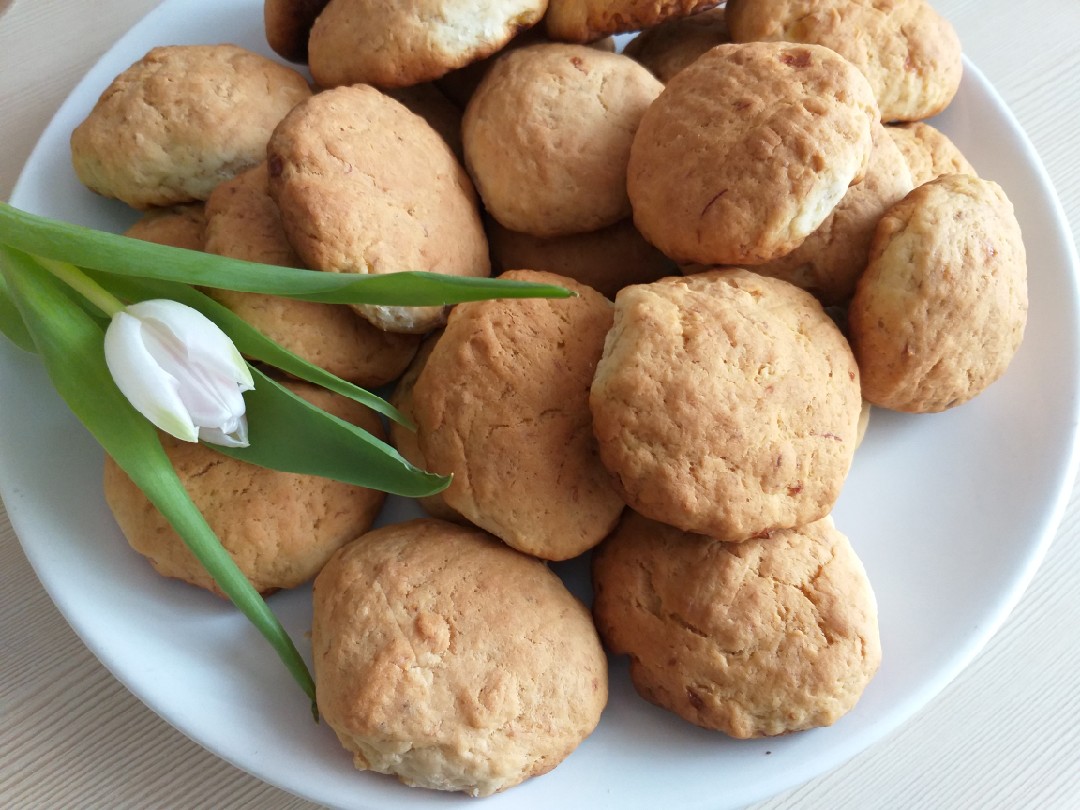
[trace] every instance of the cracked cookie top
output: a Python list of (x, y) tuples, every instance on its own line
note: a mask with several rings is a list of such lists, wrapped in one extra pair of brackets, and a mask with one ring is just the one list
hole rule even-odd
[(730, 268), (625, 288), (616, 298), (615, 319), (593, 381), (590, 401), (601, 457), (631, 508), (685, 530), (705, 533), (733, 542), (821, 518), (830, 511), (845, 479), (854, 452), (861, 401), (858, 371), (847, 341), (813, 296), (787, 282)]
[(562, 285), (578, 294), (568, 299), (509, 299), (457, 304), (412, 389), (412, 405), (421, 453), (432, 471), (455, 476), (442, 496), (448, 506), (517, 549), (548, 560), (569, 559), (598, 544), (616, 523), (624, 505), (598, 455), (588, 403), (589, 387), (612, 320), (612, 304), (596, 291), (562, 276), (532, 271), (510, 271), (500, 278)]
[(156, 47), (112, 80), (84, 121), (71, 134), (72, 163), (78, 178), (88, 187), (103, 196), (117, 198), (138, 209), (206, 199), (217, 184), (262, 161), (269, 134), (290, 109), (312, 95), (308, 83), (299, 72), (236, 45)]
[(593, 558), (594, 615), (604, 643), (614, 653), (629, 654), (631, 679), (642, 697), (698, 725), (741, 738), (768, 736), (832, 724), (854, 706), (881, 662), (876, 601), (862, 565), (846, 537), (834, 528), (831, 517), (742, 544), (729, 544), (701, 535), (689, 534), (629, 512), (613, 535), (598, 549)]
[(470, 99), (461, 125), (466, 163), (489, 214), (508, 229), (540, 236), (580, 233), (611, 225), (631, 214), (626, 189), (626, 170), (631, 143), (643, 113), (664, 87), (647, 69), (628, 57), (580, 45), (545, 43), (513, 50), (497, 60)]
[(889, 209), (876, 228), (867, 271), (860, 277), (848, 314), (849, 331), (862, 376), (864, 397), (875, 405), (908, 412), (938, 412), (964, 403), (983, 391), (1004, 373), (1021, 344), (1028, 317), (1027, 264), (1022, 235), (1011, 203), (998, 183), (961, 174), (947, 174), (920, 186)]
[[(289, 241), (308, 268), (333, 272), (383, 274), (410, 270), (466, 276), (487, 276), (491, 270), (488, 251), (472, 183), (450, 148), (428, 123), (398, 102), (368, 85), (355, 85), (324, 91), (294, 109), (276, 128), (267, 147), (269, 187)], [(356, 305), (357, 312), (386, 331), (424, 333), (445, 322), (444, 307), (401, 307)]]
[(607, 661), (588, 612), (544, 563), (508, 548), (478, 529), (434, 520), (415, 520), (381, 528), (359, 538), (333, 557), (316, 579), (313, 590), (312, 653), (320, 714), (353, 756), (357, 768), (393, 774), (406, 784), (486, 796), (556, 767), (596, 726), (607, 700)]
[(631, 148), (627, 179), (635, 224), (648, 240), (680, 264), (760, 264), (790, 252), (821, 225), (852, 184), (862, 179), (872, 150), (872, 124), (879, 118), (871, 87), (855, 67), (834, 52), (821, 46), (778, 43), (756, 43), (716, 46), (674, 76), (642, 118)]

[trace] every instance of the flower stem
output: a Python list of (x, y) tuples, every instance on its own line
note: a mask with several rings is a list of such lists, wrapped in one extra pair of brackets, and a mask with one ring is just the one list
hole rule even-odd
[(69, 263), (32, 255), (33, 260), (80, 294), (111, 318), (123, 309), (125, 304), (103, 288), (74, 265)]

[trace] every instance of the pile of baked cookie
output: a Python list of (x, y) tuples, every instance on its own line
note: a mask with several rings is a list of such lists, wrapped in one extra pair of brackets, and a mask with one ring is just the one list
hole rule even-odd
[[(417, 427), (390, 426), (390, 440), (411, 462), (454, 477), (448, 490), (421, 503), (431, 517), (372, 530), (383, 494), (313, 477), (273, 472), (165, 438), (166, 448), (193, 498), (243, 570), (263, 593), (314, 581), (312, 644), (320, 712), (360, 768), (394, 774), (405, 783), (486, 796), (556, 767), (595, 727), (607, 702), (607, 651), (628, 655), (639, 694), (694, 723), (745, 739), (831, 724), (853, 707), (881, 662), (875, 599), (860, 560), (830, 519), (872, 405), (912, 412), (940, 411), (968, 401), (1003, 374), (1022, 337), (1027, 313), (1025, 250), (1011, 206), (998, 185), (980, 178), (948, 138), (925, 121), (952, 101), (962, 74), (960, 45), (951, 27), (923, 0), (743, 0), (646, 4), (625, 0), (509, 0), (500, 3), (265, 0), (266, 39), (280, 56), (308, 64), (316, 90), (298, 71), (232, 45), (157, 47), (115, 80), (71, 138), (75, 169), (88, 187), (146, 212), (130, 235), (237, 258), (332, 272), (486, 275), (559, 283), (577, 293), (572, 299), (498, 300), (442, 307), (337, 306), (214, 290), (222, 303), (295, 353), (360, 386), (393, 385), (392, 401)], [(109, 462), (105, 494), (128, 540), (159, 572), (213, 590), (213, 584), (140, 491)], [(593, 553), (594, 607), (587, 611), (545, 564)], [(381, 435), (381, 423), (357, 404), (293, 381), (310, 401)], [(617, 54), (611, 35), (643, 31)]]

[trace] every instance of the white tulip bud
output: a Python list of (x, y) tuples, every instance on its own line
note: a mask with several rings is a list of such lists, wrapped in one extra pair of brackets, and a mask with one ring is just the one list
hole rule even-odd
[(217, 325), (196, 310), (175, 301), (159, 299), (134, 303), (114, 315), (105, 335), (104, 348), (108, 368), (119, 389), (135, 408), (160, 429), (182, 440), (194, 442), (200, 440), (231, 447), (248, 446), (246, 408), (242, 393), (254, 387), (250, 370), (233, 343)]

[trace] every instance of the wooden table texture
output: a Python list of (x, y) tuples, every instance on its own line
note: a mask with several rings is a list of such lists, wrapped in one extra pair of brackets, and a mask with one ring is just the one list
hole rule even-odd
[[(1074, 492), (1058, 534), (1034, 580), (1008, 621), (966, 670), (899, 730), (829, 773), (760, 805), (754, 810), (902, 808), (1080, 808), (1080, 501)], [(4, 511), (0, 510), (0, 808), (248, 808), (298, 810), (317, 807), (234, 768), (179, 733), (130, 694), (86, 649), (55, 608), (27, 562)], [(1080, 223), (1080, 8), (1079, 0), (936, 0), (935, 7), (955, 24), (967, 54), (1002, 94), (1033, 142), (1051, 176), (1076, 237)], [(124, 31), (156, 4), (150, 0), (0, 0), (0, 199), (6, 199), (36, 139), (77, 80)]]

